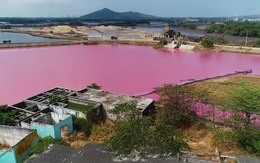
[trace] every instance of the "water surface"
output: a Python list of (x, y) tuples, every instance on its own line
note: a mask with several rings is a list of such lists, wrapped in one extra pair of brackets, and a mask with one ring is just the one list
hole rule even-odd
[(0, 44), (3, 43), (3, 40), (11, 40), (12, 43), (33, 43), (50, 42), (63, 42), (68, 40), (55, 39), (52, 39), (40, 37), (32, 36), (29, 34), (18, 33), (4, 32), (0, 32)]
[[(120, 45), (74, 45), (70, 46), (48, 47), (28, 48), (6, 49), (0, 49), (0, 104), (13, 104), (31, 96), (47, 90), (57, 86), (62, 87), (79, 90), (92, 83), (96, 83), (102, 86), (103, 90), (111, 91), (133, 95), (137, 95), (151, 91), (156, 87), (168, 83), (178, 83), (182, 80), (189, 79), (199, 79), (232, 73), (238, 70), (253, 69), (253, 75), (260, 75), (260, 55), (235, 54), (229, 53), (201, 53), (189, 51), (169, 50), (165, 49), (159, 50), (155, 50), (151, 47)], [(153, 95), (148, 97), (156, 98)]]

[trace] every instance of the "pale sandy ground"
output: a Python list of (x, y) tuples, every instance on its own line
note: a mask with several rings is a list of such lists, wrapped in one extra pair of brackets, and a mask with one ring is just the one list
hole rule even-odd
[[(154, 41), (152, 36), (162, 36), (162, 33), (158, 33), (146, 31), (143, 31), (135, 29), (123, 27), (113, 26), (96, 26), (92, 27), (82, 26), (78, 26), (58, 25), (60, 26), (45, 27), (21, 29), (1, 30), (0, 31), (14, 32), (23, 33), (27, 33), (36, 36), (51, 38), (65, 39), (69, 40), (80, 41), (94, 41), (98, 43), (117, 43), (139, 45), (143, 45), (154, 46), (160, 41)], [(217, 45), (213, 48), (204, 48), (198, 44), (191, 42), (185, 45), (181, 45), (180, 49), (183, 50), (204, 51), (221, 52), (247, 53), (256, 54), (260, 54), (260, 48), (245, 47), (237, 46), (231, 46)], [(170, 45), (164, 46), (167, 48), (174, 48), (175, 45), (168, 44)], [(119, 38), (116, 40), (111, 40), (111, 36), (115, 36)], [(9, 45), (1, 45), (1, 47), (6, 47)], [(15, 46), (10, 44), (11, 47)], [(28, 43), (26, 46), (30, 46)], [(41, 44), (38, 45), (41, 46)]]

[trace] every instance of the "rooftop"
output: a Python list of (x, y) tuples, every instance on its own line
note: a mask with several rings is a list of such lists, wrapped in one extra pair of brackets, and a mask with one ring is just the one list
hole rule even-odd
[(178, 162), (176, 158), (155, 158), (151, 158), (136, 160), (128, 159), (124, 160), (124, 161), (119, 159), (114, 153), (105, 149), (103, 145), (94, 143), (90, 143), (85, 146), (81, 148), (75, 148), (67, 146), (57, 145), (51, 145), (47, 151), (43, 153), (36, 155), (32, 156), (29, 160), (26, 161), (26, 163), (61, 163), (61, 162), (76, 163), (86, 162), (91, 163), (109, 163), (122, 162), (126, 163), (131, 162), (142, 163), (140, 162), (159, 163), (157, 162), (171, 163)]

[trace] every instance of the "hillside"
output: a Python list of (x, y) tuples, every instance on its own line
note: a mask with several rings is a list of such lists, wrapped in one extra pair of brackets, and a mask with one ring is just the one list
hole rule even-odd
[(86, 15), (81, 16), (80, 18), (87, 19), (107, 19), (111, 20), (112, 19), (147, 19), (156, 18), (155, 16), (143, 14), (141, 13), (129, 11), (130, 12), (116, 12), (109, 9), (108, 8), (104, 8), (104, 9), (99, 10)]

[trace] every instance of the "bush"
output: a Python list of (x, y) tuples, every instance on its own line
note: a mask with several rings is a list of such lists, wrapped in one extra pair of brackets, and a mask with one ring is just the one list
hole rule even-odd
[(190, 110), (191, 106), (193, 106), (196, 102), (196, 101), (193, 97), (192, 93), (187, 89), (184, 87), (176, 85), (175, 85), (168, 84), (161, 87), (156, 88), (156, 92), (160, 97), (158, 101), (158, 103), (160, 107), (157, 108), (158, 111), (156, 115), (158, 120), (163, 123), (171, 125), (178, 126), (189, 125), (197, 119), (197, 116), (195, 112)]
[(249, 152), (258, 156), (260, 156), (260, 130), (256, 128), (247, 128), (240, 130), (236, 130), (237, 137), (238, 141), (238, 144), (243, 148)]
[(92, 128), (93, 124), (91, 122), (86, 120), (87, 119), (81, 118), (74, 118), (73, 123), (73, 127), (75, 130), (84, 132), (86, 135), (87, 136), (89, 136), (91, 133)]
[(162, 124), (154, 124), (151, 117), (141, 117), (143, 118), (138, 118), (127, 121), (120, 121), (114, 129), (115, 135), (105, 142), (106, 146), (112, 150), (116, 152), (116, 154), (126, 156), (140, 156), (138, 155), (144, 156), (152, 154), (158, 154), (162, 155), (167, 154), (176, 156), (182, 146), (188, 145), (182, 140), (182, 134), (176, 131), (170, 126)]
[(209, 48), (214, 46), (214, 40), (211, 38), (203, 38), (200, 43), (203, 47), (209, 47)]
[(220, 37), (214, 37), (212, 38), (214, 43), (214, 44), (223, 45), (228, 44), (228, 42), (224, 37), (224, 36)]
[(89, 88), (100, 90), (101, 88), (102, 87), (96, 84), (97, 83), (93, 83), (88, 86), (86, 87)]
[(30, 151), (30, 155), (36, 154), (44, 151), (47, 150), (48, 145), (51, 144), (55, 144), (68, 146), (68, 145), (64, 140), (60, 139), (55, 139), (49, 136), (50, 137), (46, 137), (39, 140), (38, 144), (34, 146), (34, 148)]
[(260, 48), (260, 39), (256, 39), (258, 40), (254, 40), (251, 44), (252, 47), (256, 47)]
[(0, 125), (10, 125), (10, 126), (14, 125), (15, 117), (15, 116), (17, 113), (17, 111), (15, 110), (7, 110), (7, 106), (5, 105), (1, 106), (0, 107)]
[(159, 44), (162, 45), (166, 45), (167, 43), (167, 41), (166, 40), (162, 38), (162, 40), (161, 38)]

